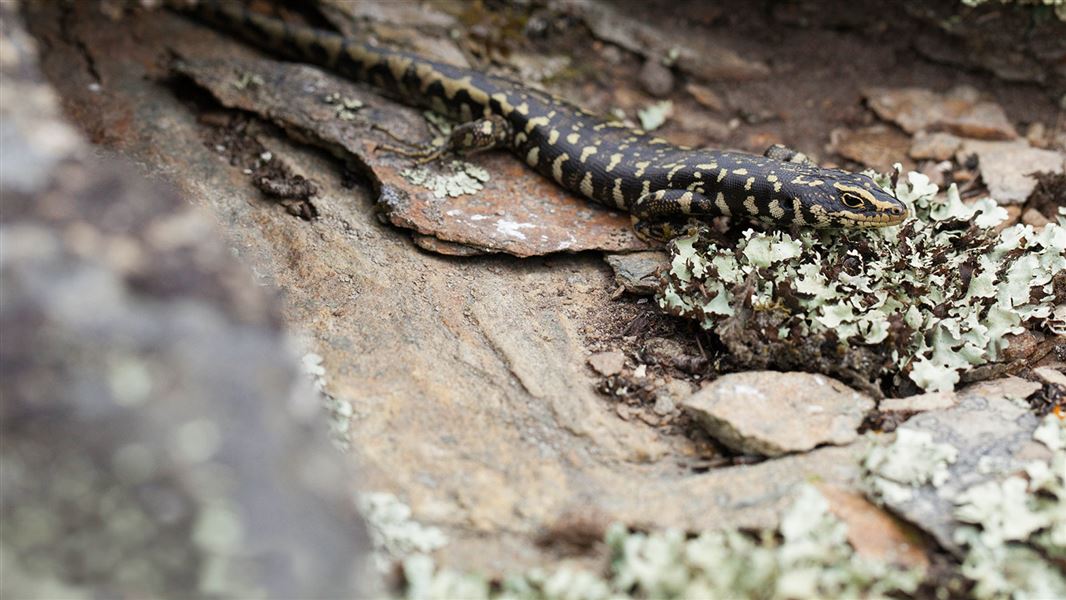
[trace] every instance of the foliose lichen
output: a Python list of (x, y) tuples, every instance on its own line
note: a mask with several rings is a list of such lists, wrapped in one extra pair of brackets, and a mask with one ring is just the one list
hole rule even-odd
[(956, 498), (955, 518), (966, 525), (956, 529), (955, 538), (967, 551), (960, 573), (974, 582), (973, 596), (977, 598), (1066, 598), (1066, 575), (1053, 562), (1066, 559), (1066, 421), (1055, 415), (1048, 415), (1034, 434), (1034, 439), (1043, 443), (1053, 452), (1049, 461), (1032, 461), (1026, 466), (1024, 475), (1013, 475), (999, 481), (990, 481), (971, 487)]
[(665, 100), (650, 105), (639, 110), (637, 114), (642, 128), (646, 131), (652, 131), (657, 129), (662, 126), (673, 113), (673, 102), (669, 100)]
[(381, 572), (388, 570), (394, 560), (427, 554), (443, 546), (448, 542), (446, 535), (438, 528), (424, 525), (413, 519), (411, 508), (394, 495), (386, 492), (361, 493), (358, 502), (360, 512), (365, 519), (373, 548), (372, 560), (375, 567)]
[[(697, 320), (703, 328), (717, 332), (740, 368), (779, 368), (821, 371), (868, 390), (896, 390), (911, 384), (927, 391), (951, 390), (964, 372), (1000, 359), (1009, 342), (1006, 336), (1030, 329), (1066, 335), (1066, 209), (1060, 209), (1057, 221), (1038, 231), (1023, 223), (995, 231), (1007, 212), (988, 197), (966, 205), (953, 185), (941, 196), (925, 175), (911, 172), (894, 186), (897, 197), (909, 205), (911, 217), (899, 226), (881, 229), (762, 231), (747, 229), (736, 243), (718, 238), (706, 227), (669, 245), (672, 262), (665, 285), (656, 300), (668, 312)], [(893, 187), (886, 177), (876, 176), (885, 189)]]
[(958, 459), (958, 450), (953, 446), (935, 441), (929, 432), (903, 427), (896, 430), (892, 443), (873, 446), (863, 461), (863, 467), (873, 498), (897, 502), (905, 501), (912, 497), (912, 488), (928, 483), (938, 488), (949, 477), (948, 466)]
[(847, 544), (847, 526), (830, 514), (827, 501), (812, 487), (804, 487), (793, 505), (783, 514), (779, 530), (749, 536), (734, 529), (706, 532), (693, 538), (673, 529), (654, 533), (631, 532), (619, 523), (610, 528), (605, 539), (609, 552), (609, 566), (605, 575), (566, 565), (550, 569), (537, 569), (505, 578), (494, 588), (486, 579), (445, 569), (436, 569), (428, 557), (412, 557), (404, 562), (407, 598), (478, 598), (596, 600), (612, 598), (763, 598), (882, 597), (893, 592), (913, 593), (921, 579), (922, 573), (861, 557)]
[(427, 167), (419, 167), (406, 169), (400, 174), (409, 182), (432, 191), (436, 198), (457, 197), (478, 192), (483, 188), (483, 184), (490, 180), (490, 174), (483, 168), (465, 161), (453, 160), (448, 165), (449, 173), (438, 173), (435, 169)]

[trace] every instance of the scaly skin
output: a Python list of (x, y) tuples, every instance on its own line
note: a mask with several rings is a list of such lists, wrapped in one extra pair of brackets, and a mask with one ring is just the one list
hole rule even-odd
[(223, 0), (200, 0), (192, 7), (170, 2), (212, 24), (236, 32), (254, 44), (296, 59), (320, 64), (350, 78), (369, 83), (404, 103), (429, 108), (464, 123), (448, 142), (448, 149), (458, 151), (505, 147), (537, 171), (567, 189), (607, 206), (630, 211), (641, 234), (662, 238), (676, 232), (673, 226), (691, 217), (733, 216), (761, 221), (772, 226), (877, 227), (899, 224), (907, 215), (906, 205), (880, 189), (869, 177), (840, 170), (821, 168), (811, 163), (775, 159), (795, 155), (780, 146), (769, 149), (766, 156), (678, 146), (615, 121), (605, 121), (561, 99), (514, 81), (432, 61), (412, 54), (368, 45), (330, 32), (294, 25), (250, 12), (237, 3)]

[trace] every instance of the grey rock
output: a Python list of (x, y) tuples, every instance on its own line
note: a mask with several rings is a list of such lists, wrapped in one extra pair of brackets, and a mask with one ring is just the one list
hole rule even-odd
[(710, 435), (738, 451), (773, 456), (809, 450), (823, 444), (845, 445), (859, 438), (857, 431), (865, 416), (875, 406), (872, 399), (828, 377), (804, 373), (786, 373), (770, 371), (753, 371), (722, 376), (683, 402), (684, 408), (690, 412)]
[(669, 266), (669, 257), (665, 252), (657, 251), (647, 251), (622, 254), (607, 254), (604, 258), (615, 274), (616, 281), (625, 288), (627, 292), (640, 295), (650, 295), (655, 293), (660, 285), (659, 271)]
[(953, 517), (956, 497), (970, 487), (1020, 471), (1029, 460), (1048, 457), (1046, 448), (1031, 439), (1039, 420), (1021, 400), (1039, 388), (1039, 384), (1013, 377), (972, 385), (960, 391), (958, 404), (953, 408), (926, 412), (912, 418), (899, 428), (930, 434), (934, 443), (950, 445), (957, 451), (955, 461), (947, 465), (946, 477), (936, 485), (928, 483), (912, 489), (905, 497), (887, 497), (882, 500), (895, 513), (929, 533), (944, 547), (954, 552), (961, 551), (952, 535), (959, 524)]
[(656, 391), (655, 396), (655, 403), (653, 407), (653, 411), (660, 416), (664, 416), (674, 413), (677, 409), (678, 405), (693, 393), (693, 385), (686, 381), (675, 379), (670, 379), (667, 383)]
[(1040, 367), (1033, 370), (1033, 375), (1046, 384), (1050, 384), (1060, 386), (1066, 388), (1066, 374), (1061, 370), (1046, 366), (1048, 367)]

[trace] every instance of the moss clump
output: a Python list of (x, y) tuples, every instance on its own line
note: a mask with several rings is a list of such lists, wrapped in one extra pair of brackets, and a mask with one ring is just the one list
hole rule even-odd
[(1038, 231), (1027, 225), (1017, 225), (995, 232), (1007, 213), (989, 198), (965, 205), (953, 186), (943, 196), (922, 174), (912, 173), (895, 185), (896, 196), (910, 205), (912, 217), (898, 227), (868, 230), (761, 232), (749, 229), (735, 245), (715, 238), (708, 229), (674, 240), (669, 246), (672, 262), (664, 288), (657, 297), (660, 307), (674, 314), (698, 320), (705, 329), (717, 332), (740, 367), (800, 369), (831, 374), (873, 393), (901, 391), (916, 387), (926, 390), (951, 390), (966, 371), (997, 361), (1009, 342), (1005, 336), (1031, 329), (1066, 334), (1066, 213), (1060, 210), (1058, 221)]

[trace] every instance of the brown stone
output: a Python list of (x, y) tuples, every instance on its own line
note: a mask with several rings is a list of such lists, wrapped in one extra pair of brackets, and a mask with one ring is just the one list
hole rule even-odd
[(831, 131), (829, 151), (866, 166), (882, 172), (891, 171), (895, 162), (903, 163), (905, 170), (913, 169), (913, 162), (908, 159), (907, 154), (910, 147), (910, 139), (895, 129), (882, 124), (855, 130), (840, 128)]
[(894, 122), (909, 133), (943, 130), (960, 136), (990, 140), (1009, 140), (1018, 137), (1014, 126), (1009, 122), (1003, 109), (996, 103), (978, 101), (976, 92), (970, 88), (961, 87), (942, 94), (921, 88), (868, 88), (864, 93), (870, 107), (883, 119)]
[(1023, 223), (1031, 226), (1037, 229), (1041, 229), (1051, 221), (1035, 208), (1027, 208), (1023, 213), (1021, 219)]
[(664, 66), (661, 60), (653, 58), (648, 58), (644, 63), (638, 76), (639, 81), (644, 90), (650, 94), (657, 97), (664, 97), (670, 94), (674, 86), (674, 75), (668, 67)]
[(889, 513), (871, 502), (861, 493), (825, 484), (817, 484), (817, 488), (829, 504), (830, 512), (847, 525), (847, 540), (858, 555), (866, 559), (894, 564), (923, 571), (929, 567), (929, 560), (918, 532), (903, 524)]

